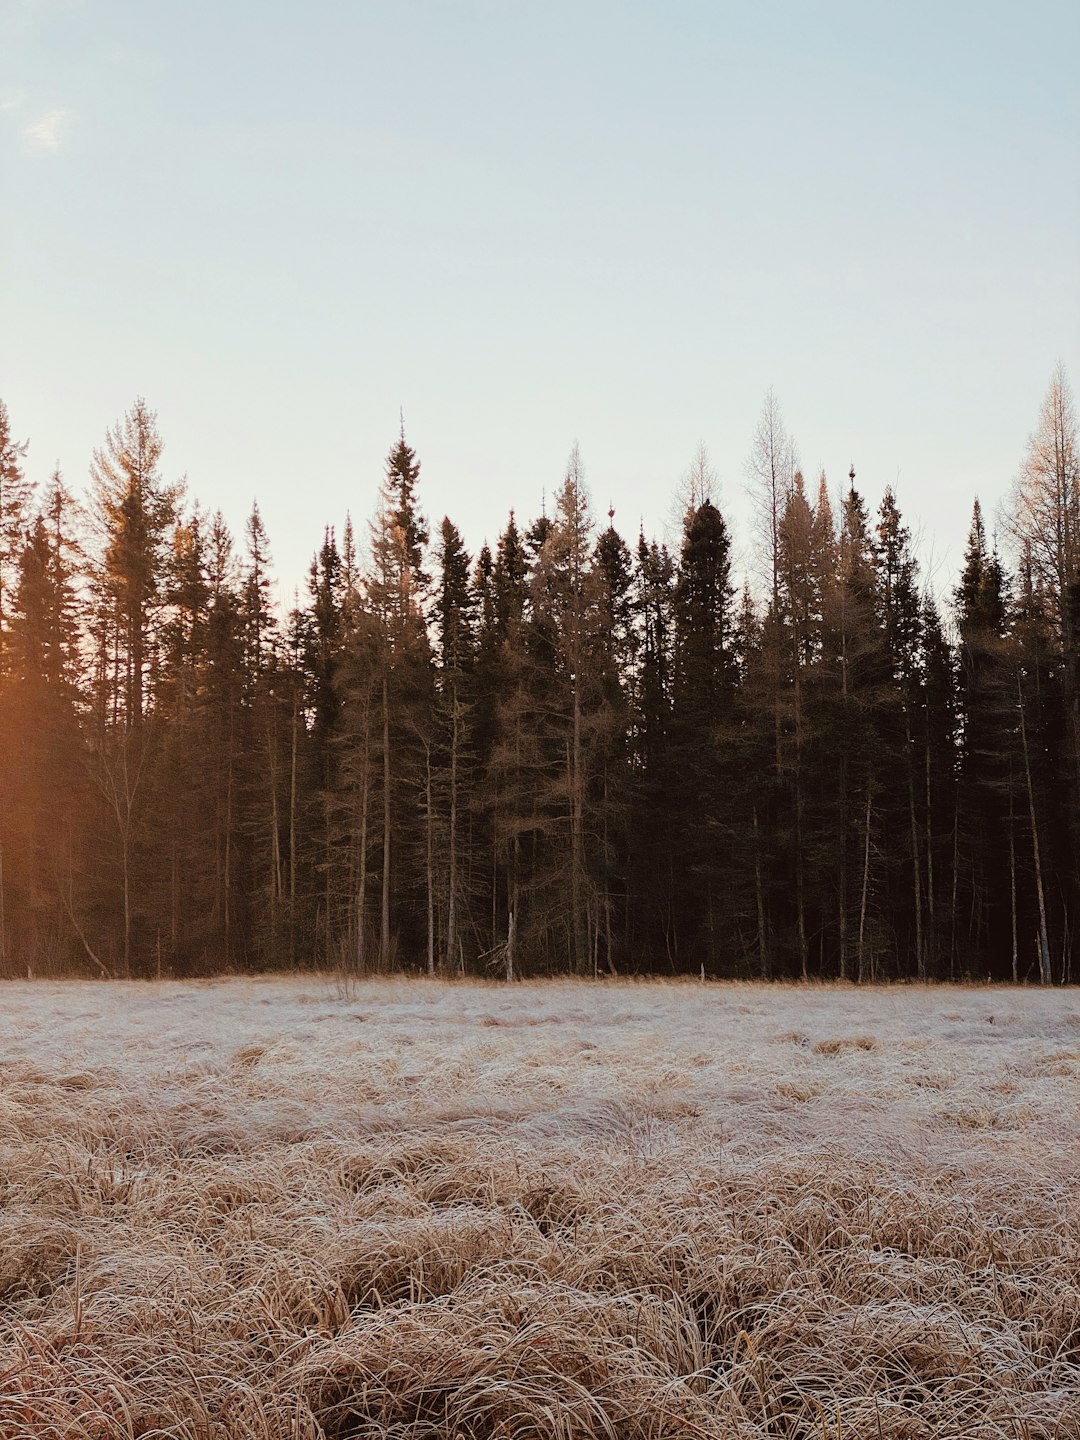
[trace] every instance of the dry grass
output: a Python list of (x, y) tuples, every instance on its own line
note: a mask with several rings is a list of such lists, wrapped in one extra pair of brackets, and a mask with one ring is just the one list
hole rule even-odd
[(181, 986), (5, 985), (0, 1028), (0, 1438), (175, 1436), (255, 1440), (484, 1437), (625, 1440), (698, 1437), (895, 1439), (1080, 1437), (1080, 997), (1070, 993), (934, 990), (855, 991), (647, 985), (494, 987), (372, 982), (343, 997), (330, 981), (264, 981)]

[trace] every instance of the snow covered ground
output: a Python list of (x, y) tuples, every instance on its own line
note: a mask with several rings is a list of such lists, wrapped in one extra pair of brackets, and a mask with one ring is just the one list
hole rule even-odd
[(882, 1436), (1080, 1436), (1080, 993), (559, 982), (512, 986), (372, 980), (349, 988), (315, 977), (178, 984), (7, 983), (0, 992), (0, 1435), (349, 1436), (833, 1436)]

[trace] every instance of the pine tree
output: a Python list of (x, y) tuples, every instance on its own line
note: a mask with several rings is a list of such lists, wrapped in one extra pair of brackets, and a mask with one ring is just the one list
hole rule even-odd
[(13, 437), (7, 406), (0, 399), (0, 674), (4, 673), (10, 605), (10, 594), (16, 582), (16, 573), (24, 535), (29, 518), (33, 487), (23, 473), (22, 464), (28, 449), (28, 442), (17, 442)]
[[(423, 607), (428, 579), (423, 566), (423, 550), (428, 538), (427, 526), (417, 506), (416, 489), (420, 466), (403, 435), (388, 457), (378, 513), (372, 528), (372, 566), (366, 587), (369, 606), (381, 630), (382, 669), (381, 686), (383, 838), (379, 957), (381, 966), (390, 966), (394, 950), (392, 918), (395, 790), (398, 784), (415, 785), (419, 715), (430, 703), (430, 654)], [(399, 840), (408, 844), (409, 831), (399, 823)]]
[(512, 511), (492, 559), (488, 546), (482, 548), (473, 581), (478, 619), (475, 730), (478, 772), (485, 776), (475, 795), (473, 822), (478, 838), (476, 891), (482, 886), (488, 901), (485, 952), (502, 957), (506, 979), (514, 979), (523, 969), (519, 933), (531, 889), (524, 875), (527, 856), (536, 870), (536, 858), (547, 831), (539, 796), (547, 783), (537, 699), (550, 685), (550, 665), (540, 664), (529, 622), (529, 560)]
[[(779, 524), (779, 551), (778, 604), (767, 618), (766, 637), (779, 644), (774, 681), (776, 685), (778, 777), (788, 790), (791, 824), (788, 842), (790, 869), (795, 881), (795, 937), (800, 976), (804, 979), (809, 975), (808, 877), (809, 833), (807, 806), (807, 753), (811, 743), (807, 697), (810, 672), (819, 656), (820, 624), (824, 604), (816, 583), (820, 568), (815, 561), (815, 532), (813, 512), (806, 498), (802, 474), (797, 472)], [(785, 703), (783, 681), (790, 676), (790, 700)], [(781, 737), (785, 731), (790, 738), (785, 746)]]
[(104, 541), (96, 582), (100, 610), (112, 647), (108, 710), (113, 722), (120, 718), (127, 729), (139, 729), (144, 718), (147, 673), (161, 616), (168, 541), (177, 513), (182, 487), (165, 483), (158, 470), (163, 447), (155, 415), (140, 397), (119, 423), (108, 432), (103, 446), (95, 451), (91, 471), (96, 519)]
[(265, 896), (265, 904), (254, 905), (254, 942), (264, 963), (274, 964), (282, 952), (287, 899), (286, 828), (287, 799), (285, 781), (290, 769), (286, 740), (290, 729), (290, 695), (294, 682), (287, 669), (273, 600), (270, 543), (257, 503), (247, 520), (245, 554), (239, 589), (239, 620), (243, 641), (243, 694), (247, 715), (247, 733), (242, 774), (245, 813), (252, 858), (252, 894)]
[(555, 501), (527, 528), (514, 518), (472, 564), (460, 531), (445, 517), (429, 559), (416, 456), (402, 434), (388, 455), (368, 556), (361, 560), (351, 522), (324, 533), (304, 600), (277, 618), (266, 532), (254, 506), (240, 554), (221, 515), (182, 505), (180, 487), (164, 481), (156, 419), (141, 400), (109, 433), (93, 464), (96, 551), (80, 544), (80, 509), (57, 472), (34, 509), (19, 444), (0, 405), (0, 970), (91, 968), (98, 974), (189, 974), (224, 968), (332, 963), (359, 972), (395, 964), (520, 974), (646, 970), (772, 975), (1071, 981), (1080, 838), (1080, 484), (1076, 419), (1063, 372), (1057, 372), (1033, 435), (1007, 518), (1015, 572), (1009, 576), (976, 504), (954, 600), (955, 647), (932, 596), (923, 592), (909, 532), (890, 487), (872, 519), (853, 481), (834, 511), (824, 475), (810, 496), (772, 396), (764, 409), (752, 460), (765, 573), (761, 599), (732, 585), (732, 544), (701, 449), (679, 496), (684, 528), (676, 557), (641, 533), (633, 556), (613, 523), (594, 529), (576, 446)]
[(738, 678), (733, 722), (729, 744), (730, 804), (735, 819), (733, 873), (734, 966), (737, 973), (750, 974), (765, 980), (772, 972), (775, 956), (769, 877), (772, 870), (771, 831), (768, 821), (774, 789), (772, 720), (774, 709), (773, 696), (761, 693), (767, 673), (763, 664), (763, 626), (748, 582), (744, 581), (735, 625), (734, 650)]
[[(1071, 834), (1074, 822), (1069, 788), (1061, 785), (1061, 775), (1068, 773), (1070, 744), (1065, 676), (1055, 635), (1055, 604), (1040, 584), (1027, 546), (1021, 556), (1017, 602), (1011, 615), (1009, 657), (1019, 742), (1007, 756), (1010, 883), (1011, 979), (1021, 979), (1021, 955), (1031, 956), (1026, 937), (1036, 936), (1034, 969), (1044, 985), (1054, 978), (1053, 954), (1060, 949), (1059, 978), (1066, 984), (1071, 978), (1071, 959), (1068, 935), (1068, 909), (1076, 883)], [(1030, 846), (1023, 845), (1024, 818), (1029, 826)], [(1063, 913), (1055, 917), (1055, 895)]]
[(780, 602), (782, 555), (781, 522), (794, 485), (797, 467), (796, 448), (785, 427), (779, 402), (771, 388), (765, 398), (745, 469), (755, 507), (755, 522), (764, 575), (773, 611), (778, 610)]
[(596, 871), (603, 950), (608, 973), (617, 973), (617, 957), (626, 953), (630, 898), (628, 886), (631, 763), (632, 696), (640, 640), (634, 623), (633, 566), (629, 549), (614, 525), (614, 507), (609, 507), (609, 523), (596, 542), (593, 560), (599, 588), (599, 611), (594, 658), (600, 690), (596, 729), (597, 773), (594, 783), (593, 843), (597, 850)]
[(112, 867), (122, 936), (119, 959), (126, 975), (145, 958), (150, 899), (147, 875), (154, 859), (146, 836), (149, 754), (154, 737), (144, 732), (149, 700), (155, 689), (153, 672), (168, 600), (169, 545), (178, 511), (182, 487), (164, 482), (158, 469), (163, 447), (155, 415), (140, 397), (95, 452), (91, 468), (94, 515), (102, 546), (93, 572), (96, 724), (91, 739), (91, 772), (104, 810), (103, 863)]
[(633, 960), (648, 970), (661, 952), (672, 971), (678, 963), (679, 939), (676, 911), (676, 838), (681, 822), (674, 808), (675, 780), (672, 724), (675, 635), (674, 599), (676, 567), (666, 547), (647, 541), (642, 532), (638, 541), (632, 593), (632, 604), (639, 656), (631, 687), (633, 723), (633, 775), (628, 854), (628, 887), (632, 899), (630, 949)]
[(176, 523), (165, 585), (168, 600), (162, 624), (152, 703), (156, 741), (144, 787), (149, 795), (144, 810), (149, 818), (139, 845), (149, 864), (142, 900), (146, 930), (152, 938), (154, 969), (165, 964), (183, 974), (199, 964), (202, 956), (219, 957), (215, 917), (220, 905), (217, 870), (218, 753), (205, 724), (205, 689), (211, 601), (210, 567), (206, 516), (198, 508)]
[(244, 747), (246, 736), (245, 713), (243, 707), (244, 633), (232, 539), (218, 515), (211, 533), (211, 595), (207, 627), (206, 668), (202, 701), (215, 769), (215, 906), (213, 914), (223, 964), (229, 969), (247, 964), (249, 923), (246, 846), (241, 816)]
[[(1009, 526), (1019, 559), (1031, 575), (1030, 592), (1038, 596), (1059, 670), (1064, 742), (1058, 749), (1058, 788), (1064, 793), (1067, 834), (1062, 843), (1074, 856), (1080, 852), (1080, 432), (1074, 400), (1064, 366), (1059, 363), (1053, 374), (1014, 489)], [(1080, 881), (1075, 863), (1066, 863), (1062, 883), (1068, 913), (1080, 911)]]
[(553, 684), (550, 708), (551, 801), (557, 811), (565, 807), (567, 854), (559, 869), (566, 876), (565, 909), (570, 968), (577, 973), (586, 973), (596, 953), (597, 921), (595, 876), (590, 874), (586, 845), (586, 812), (590, 779), (592, 731), (601, 693), (595, 661), (595, 640), (600, 589), (591, 554), (592, 524), (579, 451), (575, 444), (570, 456), (565, 478), (556, 498), (556, 511), (538, 555), (530, 590), (536, 658), (551, 663)]
[(1074, 650), (1072, 594), (1080, 578), (1080, 437), (1075, 406), (1065, 369), (1060, 363), (1054, 372), (1013, 493), (1010, 526), (1020, 551), (1027, 555), (1035, 585), (1052, 597), (1056, 627), (1065, 653)]
[(416, 489), (420, 473), (420, 465), (412, 448), (408, 445), (402, 428), (400, 439), (387, 458), (384, 488), (384, 500), (392, 527), (397, 531), (398, 563), (402, 576), (410, 581), (409, 592), (421, 597), (428, 581), (424, 566), (424, 551), (429, 539), (427, 524), (417, 505)]
[[(880, 725), (881, 768), (885, 778), (885, 843), (883, 847), (887, 882), (896, 888), (889, 908), (898, 917), (894, 925), (901, 957), (913, 951), (917, 976), (925, 982), (929, 973), (922, 779), (926, 762), (920, 748), (926, 731), (922, 718), (925, 702), (922, 651), (923, 608), (917, 589), (917, 566), (911, 550), (909, 530), (904, 525), (891, 487), (887, 487), (878, 514), (874, 551), (879, 627), (882, 645)], [(905, 924), (904, 891), (911, 896), (911, 921)]]
[(462, 895), (461, 870), (462, 799), (469, 794), (471, 747), (472, 682), (476, 658), (476, 644), (473, 595), (470, 583), (470, 560), (457, 527), (445, 516), (440, 531), (438, 590), (433, 608), (437, 639), (438, 701), (446, 798), (446, 915), (443, 965), (449, 970), (458, 954)]
[(980, 504), (976, 499), (960, 580), (954, 595), (959, 633), (959, 696), (962, 725), (957, 813), (956, 858), (951, 966), (961, 963), (968, 971), (984, 953), (994, 930), (995, 899), (1007, 892), (1008, 878), (997, 836), (1006, 833), (1008, 811), (1007, 790), (1008, 761), (1015, 710), (1006, 649), (1008, 599), (1006, 577), (998, 555), (988, 544)]
[(64, 539), (60, 539), (44, 515), (38, 514), (27, 532), (18, 563), (17, 582), (11, 605), (9, 658), (15, 675), (27, 681), (37, 677), (49, 691), (74, 700), (79, 661), (79, 632), (73, 574), (64, 552)]
[(875, 943), (875, 861), (881, 850), (881, 837), (888, 833), (890, 821), (881, 801), (890, 794), (887, 749), (882, 732), (882, 711), (887, 674), (885, 646), (879, 622), (880, 604), (874, 551), (866, 505), (855, 486), (853, 466), (849, 488), (843, 500), (838, 555), (840, 630), (839, 637), (842, 680), (842, 727), (837, 738), (842, 750), (847, 805), (841, 823), (844, 875), (851, 878), (840, 886), (841, 974), (846, 972), (846, 957), (854, 943), (856, 980), (877, 979), (880, 944)]
[(939, 609), (932, 595), (925, 594), (922, 603), (922, 682), (924, 699), (923, 736), (927, 928), (928, 969), (938, 979), (947, 972), (942, 960), (942, 942), (951, 908), (956, 805), (957, 746), (956, 691), (957, 667), (953, 650), (946, 637)]
[(277, 623), (272, 600), (269, 541), (259, 508), (255, 502), (246, 524), (246, 565), (242, 585), (242, 596), (246, 657), (246, 673), (251, 684), (255, 684), (265, 668), (268, 654), (273, 648)]
[(64, 906), (77, 906), (68, 878), (84, 788), (77, 720), (78, 620), (72, 574), (65, 556), (66, 536), (55, 531), (43, 514), (35, 517), (20, 552), (9, 607), (8, 668), (0, 683), (0, 852), (0, 971), (19, 958), (28, 971), (51, 953), (64, 959), (70, 927)]
[(310, 754), (318, 778), (317, 821), (313, 807), (313, 822), (317, 829), (318, 876), (317, 899), (318, 929), (324, 963), (333, 965), (338, 937), (334, 924), (344, 886), (343, 869), (350, 846), (339, 834), (334, 819), (339, 776), (340, 738), (344, 700), (340, 675), (346, 648), (346, 622), (347, 594), (342, 560), (333, 528), (328, 528), (317, 556), (312, 561), (309, 574), (310, 612), (309, 649), (306, 661), (311, 697)]
[(685, 960), (695, 968), (704, 963), (714, 972), (732, 940), (723, 930), (722, 910), (729, 915), (732, 902), (720, 894), (724, 875), (730, 875), (732, 856), (732, 818), (728, 804), (736, 671), (734, 593), (731, 578), (731, 548), (726, 523), (711, 500), (706, 499), (686, 517), (680, 561), (674, 591), (675, 638), (672, 695), (672, 764), (676, 779), (681, 833), (675, 860), (680, 880), (676, 903), (684, 922)]

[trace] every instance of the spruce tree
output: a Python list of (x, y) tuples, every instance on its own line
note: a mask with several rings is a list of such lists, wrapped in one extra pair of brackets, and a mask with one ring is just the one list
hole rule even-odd
[(674, 971), (678, 961), (679, 939), (675, 909), (676, 875), (676, 836), (682, 832), (676, 808), (672, 722), (675, 633), (674, 603), (675, 565), (666, 547), (646, 540), (643, 532), (638, 539), (632, 594), (634, 626), (638, 639), (638, 661), (631, 685), (633, 728), (632, 780), (628, 854), (628, 886), (632, 901), (629, 945), (633, 961), (648, 970), (662, 953), (666, 965)]
[(447, 969), (454, 965), (458, 959), (462, 901), (462, 818), (471, 789), (472, 757), (470, 739), (476, 645), (469, 558), (457, 527), (445, 516), (440, 531), (438, 589), (433, 609), (437, 635), (438, 717), (442, 733), (441, 764), (446, 811), (445, 938), (443, 962)]
[(733, 817), (729, 808), (736, 666), (734, 592), (731, 582), (731, 548), (726, 523), (711, 500), (706, 499), (686, 517), (674, 595), (675, 638), (672, 695), (672, 765), (678, 792), (676, 803), (681, 823), (675, 863), (679, 881), (675, 900), (682, 919), (684, 963), (714, 971), (732, 941), (723, 918), (731, 912), (731, 898), (722, 894), (723, 879), (731, 872)]
[(5, 403), (0, 399), (0, 674), (4, 672), (11, 593), (14, 588), (24, 534), (29, 518), (33, 489), (23, 470), (23, 463), (29, 443), (16, 441), (12, 432), (9, 414)]
[[(408, 825), (409, 810), (404, 798), (424, 771), (422, 716), (430, 716), (430, 654), (425, 615), (427, 579), (423, 551), (429, 532), (417, 505), (416, 488), (420, 466), (403, 433), (387, 459), (379, 507), (372, 526), (371, 569), (365, 586), (368, 605), (381, 633), (381, 695), (382, 883), (378, 959), (383, 967), (391, 966), (396, 947), (393, 907), (395, 831), (402, 861), (418, 839), (416, 827)], [(402, 895), (410, 879), (409, 867), (398, 867)]]
[(987, 540), (981, 507), (976, 498), (960, 580), (954, 594), (959, 634), (959, 691), (961, 736), (954, 887), (955, 897), (950, 965), (971, 973), (984, 956), (995, 930), (996, 898), (1007, 893), (1008, 881), (1004, 851), (995, 838), (1006, 833), (1008, 760), (1015, 717), (1015, 705), (1006, 650), (1008, 599), (1006, 576), (998, 555)]
[(589, 864), (586, 835), (590, 783), (595, 770), (595, 730), (602, 699), (602, 685), (595, 657), (600, 585), (592, 560), (592, 524), (579, 451), (574, 445), (565, 478), (556, 498), (556, 511), (538, 555), (530, 589), (534, 658), (551, 669), (547, 743), (550, 757), (549, 805), (565, 814), (567, 849), (560, 855), (550, 849), (549, 860), (559, 862), (551, 874), (566, 878), (561, 910), (565, 917), (569, 968), (583, 974), (595, 963), (597, 933), (596, 878)]
[[(13, 962), (29, 973), (51, 952), (64, 961), (69, 957), (74, 915), (83, 910), (82, 896), (75, 893), (74, 864), (86, 841), (79, 824), (86, 797), (78, 723), (78, 619), (71, 571), (65, 561), (63, 545), (45, 517), (38, 514), (24, 540), (9, 601), (8, 666), (0, 681), (0, 912), (0, 972)], [(103, 966), (90, 947), (85, 952), (99, 971)]]
[(140, 727), (146, 707), (146, 682), (164, 602), (168, 541), (177, 515), (182, 486), (165, 482), (159, 468), (163, 447), (156, 416), (141, 397), (107, 434), (103, 446), (94, 452), (91, 472), (96, 520), (104, 540), (96, 581), (98, 602), (113, 640), (110, 714), (130, 730)]

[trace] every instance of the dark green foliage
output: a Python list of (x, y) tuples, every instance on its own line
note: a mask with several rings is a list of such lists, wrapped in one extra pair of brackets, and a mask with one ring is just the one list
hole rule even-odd
[(733, 575), (733, 542), (702, 451), (676, 554), (641, 533), (632, 552), (613, 523), (596, 534), (576, 447), (549, 512), (520, 527), (514, 515), (474, 562), (448, 516), (430, 541), (419, 497), (420, 463), (402, 433), (389, 452), (365, 558), (350, 524), (325, 530), (301, 604), (281, 615), (274, 604), (269, 539), (256, 505), (239, 554), (223, 520), (184, 503), (181, 488), (164, 477), (155, 415), (139, 400), (94, 457), (94, 543), (80, 539), (78, 508), (56, 474), (36, 509), (5, 409), (0, 415), (0, 967), (143, 975), (306, 966), (510, 975), (645, 972), (850, 979), (1071, 979), (1078, 894), (1078, 495), (1071, 412), (1056, 380), (1014, 507), (1015, 575), (1008, 575), (977, 506), (952, 603), (954, 631), (925, 587), (891, 486), (873, 516), (851, 477), (834, 510), (825, 477), (809, 492), (771, 399), (751, 470), (762, 482), (763, 604)]

